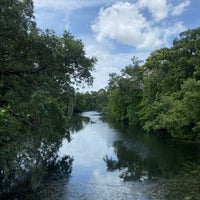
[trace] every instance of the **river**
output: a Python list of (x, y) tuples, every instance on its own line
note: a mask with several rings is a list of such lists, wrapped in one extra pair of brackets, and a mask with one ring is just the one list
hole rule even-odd
[(115, 200), (200, 200), (200, 145), (190, 141), (183, 141), (145, 133), (141, 128), (131, 127), (125, 124), (113, 122), (111, 119), (103, 117), (97, 112), (92, 111), (90, 112), (85, 112), (73, 118), (69, 125), (70, 129), (71, 141), (64, 135), (60, 135), (54, 136), (45, 134), (42, 138), (35, 134), (19, 137), (15, 144), (15, 148), (11, 145), (0, 152), (0, 199), (21, 200)]
[(88, 200), (101, 199), (110, 200), (114, 199), (123, 200), (173, 199), (200, 199), (199, 190), (200, 182), (199, 177), (200, 145), (182, 141), (177, 141), (173, 139), (159, 137), (155, 135), (145, 133), (139, 128), (131, 127), (117, 123), (109, 122), (109, 120), (104, 119), (96, 112), (84, 112), (81, 116), (87, 119), (82, 129), (71, 133), (72, 141), (63, 140), (62, 146), (59, 152), (60, 156), (68, 154), (72, 156), (74, 160), (70, 177), (49, 181), (46, 185), (47, 195), (45, 199), (76, 200)]

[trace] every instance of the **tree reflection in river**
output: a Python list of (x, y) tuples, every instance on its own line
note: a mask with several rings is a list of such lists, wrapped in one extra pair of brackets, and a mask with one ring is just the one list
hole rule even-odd
[(117, 160), (116, 160), (111, 157), (109, 158), (107, 155), (104, 159), (104, 160), (106, 163), (108, 170), (109, 171), (113, 171), (117, 170), (121, 171), (120, 179), (121, 178), (123, 178), (124, 181), (133, 180), (137, 180), (141, 178), (146, 174), (144, 170), (142, 168), (142, 161), (138, 155), (134, 152), (129, 151), (126, 147), (123, 141), (116, 141), (113, 146), (114, 146), (116, 152), (117, 158)]
[(71, 119), (69, 123), (70, 123), (70, 132), (72, 133), (77, 132), (82, 129), (90, 122), (90, 118), (85, 116), (81, 116), (77, 114), (75, 114), (72, 119)]
[[(98, 113), (94, 112), (86, 112), (81, 116), (76, 116), (74, 121), (69, 122), (72, 140), (69, 144), (68, 131), (65, 135), (59, 134), (53, 135), (50, 133), (42, 137), (37, 134), (22, 135), (12, 140), (11, 146), (3, 146), (0, 152), (0, 199), (24, 199), (35, 200), (40, 199), (45, 200), (66, 199), (70, 200), (79, 199), (125, 199), (130, 200), (135, 199), (139, 200), (144, 199), (160, 200), (199, 199), (199, 158), (199, 145), (175, 140), (160, 138), (154, 135), (146, 134), (140, 129), (136, 127), (132, 128), (122, 124), (102, 120)], [(74, 162), (72, 157), (68, 156), (69, 152), (74, 158)]]
[[(40, 188), (44, 180), (51, 179), (57, 180), (57, 179), (65, 177), (69, 177), (72, 167), (73, 158), (67, 155), (60, 157), (58, 155), (59, 150), (62, 144), (63, 139), (66, 138), (69, 143), (71, 141), (69, 131), (66, 130), (66, 134), (58, 134), (46, 133), (45, 135), (34, 133), (30, 131), (29, 134), (24, 134), (18, 135), (9, 143), (5, 146), (1, 146), (0, 157), (0, 199), (40, 199)], [(84, 118), (79, 116), (75, 116), (69, 123), (69, 127), (70, 132), (78, 131), (84, 127), (89, 122), (89, 118)]]
[(121, 178), (125, 181), (140, 180), (142, 181), (147, 180), (152, 180), (159, 177), (159, 178), (164, 177), (170, 177), (175, 174), (175, 170), (173, 174), (173, 168), (169, 171), (166, 166), (161, 164), (159, 167), (159, 160), (155, 160), (155, 158), (151, 157), (141, 157), (136, 151), (128, 149), (123, 141), (117, 141), (112, 145), (114, 146), (117, 157), (117, 159), (113, 159), (112, 157), (105, 156), (104, 160), (106, 163), (108, 171), (121, 171), (120, 178)]
[[(67, 175), (71, 172), (72, 161), (73, 159), (66, 155), (61, 158), (59, 158), (57, 154), (59, 149), (62, 142), (62, 137), (58, 138), (54, 138), (55, 141), (49, 141), (43, 142), (37, 140), (37, 137), (32, 136), (30, 137), (24, 138), (19, 137), (18, 141), (16, 141), (13, 147), (12, 151), (5, 153), (6, 149), (5, 148), (1, 150), (0, 169), (1, 169), (0, 180), (0, 199), (34, 199), (37, 192), (44, 177), (58, 172)], [(29, 197), (25, 196), (28, 195)], [(11, 148), (12, 147), (6, 147)]]
[[(199, 158), (199, 144), (187, 143), (183, 141), (179, 141), (168, 138), (168, 139), (159, 137), (155, 135), (150, 134), (146, 134), (139, 128), (126, 126), (126, 125), (109, 121), (110, 126), (114, 129), (124, 133), (123, 139), (118, 141), (113, 142), (113, 145), (116, 156), (115, 157), (109, 156), (105, 156), (104, 160), (106, 163), (108, 171), (120, 171), (120, 177), (125, 181), (129, 181), (138, 180), (142, 181), (147, 180), (157, 180), (163, 178), (169, 179), (170, 178), (174, 178), (183, 174), (184, 165), (190, 161), (194, 161), (195, 159)], [(104, 120), (108, 122), (108, 119)]]

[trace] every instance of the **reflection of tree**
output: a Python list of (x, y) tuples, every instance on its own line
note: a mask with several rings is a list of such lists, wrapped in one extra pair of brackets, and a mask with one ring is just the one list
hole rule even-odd
[[(140, 153), (142, 152), (138, 152), (137, 149), (128, 149), (124, 142), (122, 141), (117, 141), (112, 145), (114, 146), (117, 158), (115, 159), (111, 157), (106, 156), (104, 159), (105, 162), (109, 171), (113, 171), (118, 170), (121, 172), (120, 176), (124, 181), (133, 180), (139, 180), (152, 179), (160, 177), (172, 177), (176, 175), (177, 171), (176, 167), (172, 168), (175, 163), (172, 163), (162, 162), (162, 160), (165, 160), (165, 157), (161, 158), (158, 158), (150, 156), (145, 156)], [(177, 166), (180, 164), (178, 160), (176, 164)], [(171, 168), (169, 167), (172, 166)]]
[[(52, 140), (44, 141), (49, 137), (38, 140), (37, 136), (35, 137), (34, 136), (27, 138), (19, 137), (15, 142), (15, 146), (8, 146), (1, 149), (0, 166), (0, 199), (4, 199), (5, 197), (11, 199), (34, 199), (41, 184), (45, 176), (50, 176), (59, 178), (61, 176), (67, 176), (71, 173), (72, 167), (72, 163), (73, 159), (69, 156), (65, 156), (60, 158), (58, 157), (57, 153), (61, 145), (62, 137), (56, 137)], [(35, 194), (33, 195), (30, 196), (30, 194)], [(29, 197), (25, 196), (29, 195)]]
[(90, 118), (88, 117), (78, 115), (74, 115), (72, 119), (69, 121), (70, 127), (70, 131), (73, 132), (77, 132), (84, 128), (84, 126), (90, 122)]
[(52, 177), (56, 178), (60, 178), (62, 177), (70, 174), (72, 170), (72, 166), (73, 158), (72, 158), (69, 156), (65, 155), (64, 157), (60, 158), (55, 158), (50, 162), (49, 162), (47, 166), (48, 172)]
[(114, 143), (114, 147), (117, 155), (117, 160), (113, 159), (112, 157), (110, 158), (106, 156), (104, 159), (107, 165), (108, 170), (111, 171), (119, 170), (122, 171), (120, 178), (123, 178), (124, 181), (133, 180), (138, 180), (142, 176), (143, 172), (141, 165), (142, 161), (140, 157), (134, 152), (132, 152), (128, 150), (123, 142), (124, 141), (117, 141)]
[[(64, 134), (58, 133), (53, 133), (50, 131), (44, 134), (41, 134), (33, 129), (29, 130), (29, 134), (22, 134), (12, 138), (8, 138), (10, 142), (5, 145), (1, 145), (0, 158), (0, 199), (4, 199), (5, 196), (11, 199), (27, 199), (35, 198), (35, 196), (27, 197), (17, 195), (26, 195), (34, 194), (36, 195), (44, 183), (44, 181), (49, 179), (54, 180), (61, 179), (69, 176), (72, 170), (72, 166), (73, 158), (65, 154), (63, 157), (58, 157), (58, 152), (62, 144), (63, 139), (65, 138), (70, 142), (70, 135), (67, 129)], [(90, 119), (86, 117), (79, 116), (75, 116), (69, 121), (69, 125), (68, 125), (70, 132), (77, 131), (83, 128), (85, 124), (89, 123)]]

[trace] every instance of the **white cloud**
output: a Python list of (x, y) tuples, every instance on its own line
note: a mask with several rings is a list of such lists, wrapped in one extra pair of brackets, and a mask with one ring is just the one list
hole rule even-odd
[(93, 73), (95, 80), (92, 88), (86, 88), (82, 91), (94, 90), (98, 90), (107, 86), (107, 82), (109, 78), (108, 74), (112, 72), (118, 73), (119, 74), (122, 69), (126, 66), (131, 64), (131, 58), (134, 56), (138, 57), (139, 59), (144, 60), (148, 57), (149, 53), (150, 52), (135, 52), (135, 51), (120, 53), (113, 53), (113, 48), (112, 44), (108, 43), (109, 42), (105, 43), (96, 42), (94, 38), (86, 38), (82, 37), (84, 41), (87, 56), (91, 57), (93, 56), (97, 57), (98, 60), (95, 71)]
[(175, 24), (168, 26), (167, 27), (169, 28), (165, 28), (164, 32), (163, 33), (163, 42), (165, 45), (166, 46), (170, 46), (171, 44), (170, 40), (168, 39), (175, 35), (177, 35), (177, 33), (180, 33), (186, 30), (186, 28), (183, 24), (183, 23), (179, 21), (180, 22), (176, 22)]
[(121, 43), (128, 45), (135, 46), (139, 49), (154, 48), (160, 46), (161, 42), (159, 38), (159, 34), (160, 34), (158, 29), (151, 26), (151, 23), (146, 20), (144, 16), (140, 13), (138, 7), (134, 4), (126, 2), (121, 2), (114, 4), (110, 7), (100, 10), (99, 15), (97, 19), (92, 26), (92, 30), (96, 33), (98, 41), (102, 41), (106, 38), (113, 39)]
[[(116, 41), (119, 43), (135, 47), (136, 49), (140, 49), (153, 50), (162, 46), (168, 44), (168, 40), (173, 36), (178, 34), (185, 29), (181, 21), (179, 21), (171, 24), (167, 23), (169, 15), (169, 12), (173, 10), (173, 14), (177, 14), (183, 12), (183, 9), (189, 4), (188, 0), (178, 5), (173, 7), (167, 0), (139, 0), (135, 3), (123, 2), (118, 2), (109, 7), (105, 8), (101, 8), (98, 16), (91, 26), (92, 30), (96, 35), (96, 40), (103, 42), (106, 40), (111, 40)], [(149, 19), (147, 14), (146, 7), (152, 15)]]
[(181, 3), (176, 6), (175, 5), (172, 9), (172, 15), (178, 15), (182, 14), (182, 13), (185, 9), (186, 7), (190, 5), (190, 1), (188, 0), (185, 1)]
[[(73, 21), (73, 15), (77, 9), (82, 9), (95, 6), (95, 10), (99, 7), (104, 6), (96, 14), (96, 20), (94, 19), (91, 26), (92, 30), (96, 37), (90, 32), (85, 36), (79, 35), (79, 33), (75, 33), (75, 35), (82, 39), (82, 40), (85, 45), (85, 49), (88, 56), (95, 56), (98, 58), (98, 62), (96, 66), (96, 70), (93, 74), (95, 79), (94, 86), (89, 90), (96, 90), (103, 88), (107, 85), (108, 75), (111, 72), (119, 73), (121, 69), (130, 64), (132, 56), (136, 56), (140, 59), (145, 60), (151, 51), (162, 46), (170, 46), (172, 38), (186, 29), (181, 21), (177, 21), (175, 17), (183, 12), (190, 2), (189, 0), (184, 0), (175, 6), (175, 0), (132, 0), (128, 1), (118, 0), (94, 0), (90, 1), (86, 0), (34, 0), (34, 4), (36, 9), (36, 17), (42, 27), (47, 26), (54, 29), (57, 33), (58, 31), (62, 32), (67, 27), (70, 31), (70, 22), (74, 23), (78, 26), (78, 21)], [(129, 47), (129, 51), (123, 52), (123, 50), (119, 48), (120, 44), (124, 44), (123, 48), (125, 49), (127, 44)], [(148, 51), (141, 52), (146, 49)], [(117, 41), (117, 47), (115, 42), (115, 41)]]
[(147, 7), (154, 18), (156, 22), (157, 21), (158, 22), (164, 19), (168, 16), (168, 7), (167, 0), (138, 0), (138, 4), (140, 8), (144, 8)]
[[(65, 29), (70, 30), (70, 28), (71, 14), (78, 9), (83, 9), (85, 8), (98, 6), (109, 5), (117, 1), (115, 0), (109, 0), (109, 4), (107, 0), (100, 0), (102, 1), (96, 0), (89, 1), (87, 0), (33, 0), (35, 9), (35, 13), (36, 19), (39, 23), (38, 24), (44, 29), (52, 27), (53, 26), (47, 26), (53, 21), (57, 20), (57, 23), (53, 23), (55, 24), (53, 29), (60, 27), (60, 29)], [(57, 19), (56, 14), (60, 15), (60, 21)], [(61, 32), (63, 31), (58, 31)]]

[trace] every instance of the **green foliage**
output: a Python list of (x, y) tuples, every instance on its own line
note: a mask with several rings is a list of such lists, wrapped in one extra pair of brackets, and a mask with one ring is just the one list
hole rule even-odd
[[(90, 58), (86, 56), (83, 43), (79, 40), (75, 39), (70, 33), (64, 32), (62, 36), (57, 36), (54, 32), (49, 30), (43, 31), (39, 30), (34, 20), (33, 0), (1, 0), (0, 4), (0, 98), (0, 169), (1, 173), (0, 178), (0, 185), (5, 182), (15, 169), (22, 168), (23, 160), (29, 160), (29, 165), (37, 164), (36, 169), (41, 167), (44, 160), (48, 161), (51, 157), (55, 157), (55, 153), (65, 136), (70, 141), (69, 128), (69, 120), (73, 112), (75, 100), (75, 91), (74, 87), (86, 83), (90, 85), (94, 81), (91, 73), (96, 62), (96, 58)], [(36, 158), (32, 158), (31, 152), (33, 148), (37, 155)], [(31, 151), (25, 153), (26, 149)]]
[(97, 92), (91, 92), (81, 93), (77, 92), (76, 95), (76, 101), (74, 111), (76, 112), (80, 112), (93, 110), (97, 110), (96, 104)]
[(162, 48), (152, 52), (144, 64), (142, 65), (140, 60), (135, 57), (132, 60), (133, 64), (124, 68), (119, 76), (115, 73), (111, 73), (107, 89), (108, 97), (108, 101), (107, 110), (111, 116), (117, 120), (127, 120), (132, 125), (136, 125), (140, 124), (148, 132), (152, 131), (164, 134), (168, 133), (175, 137), (189, 139), (200, 139), (200, 110), (198, 105), (200, 101), (200, 88), (199, 84), (200, 78), (200, 28), (197, 28), (180, 33), (180, 37), (174, 40), (173, 46), (170, 48)]
[(33, 13), (33, 2), (29, 0), (20, 1), (16, 0), (11, 0), (7, 1), (1, 1), (1, 11), (0, 20), (1, 26), (0, 37), (2, 42), (0, 46), (0, 66), (1, 86), (0, 90), (1, 94), (0, 104), (2, 109), (10, 105), (10, 116), (21, 123), (34, 126), (34, 123), (50, 131), (56, 132), (65, 124), (63, 119), (67, 119), (70, 115), (74, 101), (74, 90), (70, 84), (80, 84), (86, 82), (91, 85), (93, 79), (91, 75), (91, 71), (94, 67), (96, 60), (95, 58), (89, 58), (85, 56), (84, 46), (80, 40), (76, 40), (70, 33), (64, 32), (60, 38), (53, 32), (48, 30), (45, 32), (40, 31), (35, 25)]
[(19, 131), (21, 128), (22, 124), (16, 119), (12, 116), (11, 116), (9, 112), (10, 108), (8, 107), (6, 108), (0, 108), (0, 128), (1, 126), (0, 133), (0, 145), (3, 149), (9, 143), (13, 143), (15, 140)]
[(161, 49), (154, 52), (150, 55), (143, 67), (145, 72), (143, 98), (140, 104), (140, 108), (139, 115), (142, 126), (148, 131), (164, 131), (169, 133), (174, 137), (193, 139), (199, 138), (199, 112), (198, 103), (200, 99), (199, 86), (199, 37), (200, 30), (198, 27), (197, 29), (189, 30), (180, 34), (180, 39), (174, 40), (173, 48), (167, 49)]
[(118, 121), (120, 120), (124, 120), (126, 116), (124, 104), (122, 94), (121, 96), (119, 88), (117, 88), (114, 90), (109, 92), (108, 99), (109, 100), (108, 107), (108, 111), (111, 116), (116, 120)]
[(96, 110), (100, 112), (104, 112), (103, 113), (107, 112), (106, 108), (108, 103), (108, 98), (107, 91), (105, 89), (101, 89), (97, 92), (96, 105)]
[(110, 74), (110, 77), (108, 85), (108, 105), (107, 109), (110, 115), (116, 119), (116, 120), (120, 120), (127, 121), (132, 125), (136, 125), (139, 123), (138, 114), (137, 116), (138, 109), (138, 105), (141, 99), (142, 90), (143, 86), (143, 69), (138, 65), (142, 62), (135, 57), (134, 56), (132, 60), (133, 64), (129, 66), (128, 66), (124, 69), (121, 71), (121, 75), (114, 74)]
[(187, 118), (189, 121), (190, 122), (193, 133), (199, 138), (200, 136), (200, 131), (199, 127), (200, 121), (200, 109), (198, 105), (200, 101), (200, 80), (191, 79), (187, 79), (182, 86), (183, 99), (183, 103), (187, 113)]
[(108, 104), (107, 95), (107, 91), (104, 89), (100, 89), (100, 90), (96, 92), (94, 91), (83, 93), (76, 92), (76, 98), (75, 109), (74, 107), (75, 112), (79, 112), (95, 110), (101, 112), (106, 112), (107, 102)]

